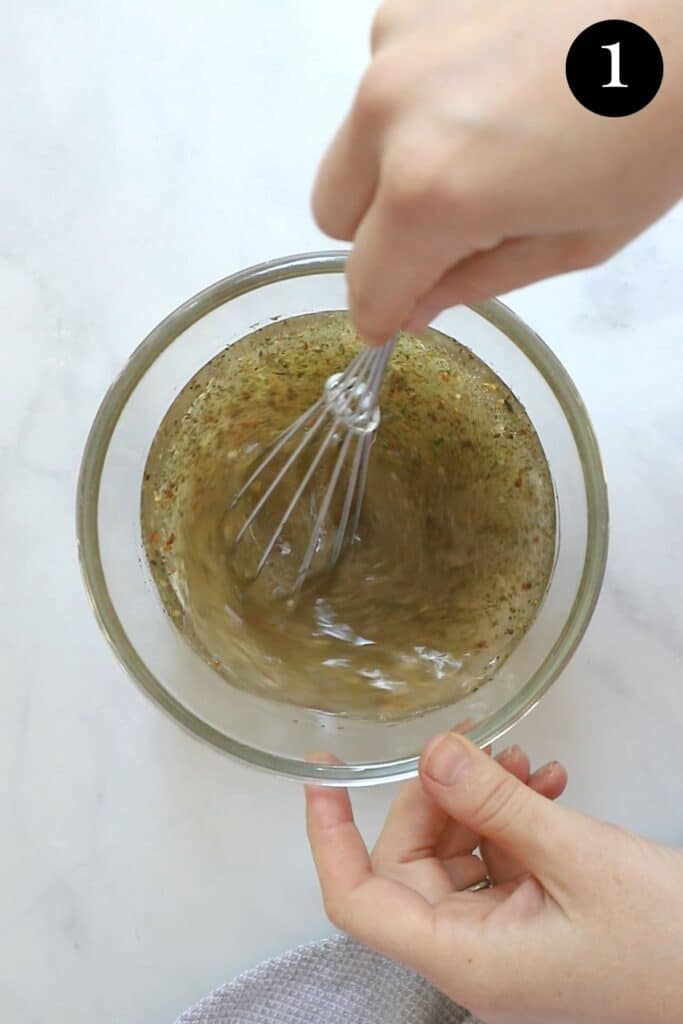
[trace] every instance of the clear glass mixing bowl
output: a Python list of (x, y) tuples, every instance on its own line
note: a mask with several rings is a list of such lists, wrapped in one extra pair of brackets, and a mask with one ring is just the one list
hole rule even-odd
[[(230, 686), (193, 651), (163, 611), (145, 559), (140, 532), (140, 492), (144, 466), (153, 437), (171, 402), (192, 375), (227, 345), (274, 318), (345, 308), (344, 252), (299, 255), (262, 264), (219, 281), (180, 306), (147, 335), (107, 393), (93, 423), (83, 457), (77, 497), (77, 529), (80, 561), (92, 606), (106, 638), (134, 681), (163, 709), (195, 735), (237, 759), (291, 778), (333, 785), (362, 785), (404, 779), (416, 774), (418, 753), (432, 735), (467, 719), (471, 741), (483, 745), (498, 739), (535, 706), (572, 656), (590, 620), (602, 584), (608, 544), (608, 509), (606, 488), (597, 442), (583, 403), (566, 371), (543, 341), (499, 301), (448, 310), (433, 325), (470, 348), (496, 371), (523, 403), (541, 439), (555, 483), (559, 524), (556, 567), (539, 615), (512, 655), (483, 687), (454, 705), (401, 721), (387, 723), (332, 715), (271, 701)], [(317, 765), (307, 762), (308, 753), (321, 750), (334, 752), (344, 765)]]

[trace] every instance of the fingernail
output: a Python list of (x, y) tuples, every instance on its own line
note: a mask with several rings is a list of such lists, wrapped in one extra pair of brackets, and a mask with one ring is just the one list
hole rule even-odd
[(454, 734), (447, 734), (435, 740), (432, 748), (428, 750), (424, 766), (424, 770), (429, 777), (441, 785), (452, 785), (469, 762), (470, 756), (466, 743), (458, 736)]
[(521, 748), (517, 745), (513, 745), (504, 749), (499, 756), (500, 759), (507, 759), (518, 755), (522, 752)]

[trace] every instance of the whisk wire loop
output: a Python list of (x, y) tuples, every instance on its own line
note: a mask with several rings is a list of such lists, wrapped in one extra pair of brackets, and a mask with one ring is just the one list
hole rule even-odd
[(336, 440), (339, 448), (296, 579), (295, 590), (300, 588), (308, 574), (319, 546), (330, 507), (353, 441), (355, 446), (340, 517), (330, 558), (330, 565), (335, 564), (341, 553), (353, 507), (351, 539), (356, 537), (366, 488), (371, 447), (380, 421), (379, 396), (385, 372), (396, 342), (395, 336), (381, 348), (363, 347), (343, 372), (331, 375), (327, 380), (320, 398), (283, 431), (234, 497), (233, 506), (238, 504), (266, 469), (301, 430), (303, 435), (256, 503), (235, 537), (235, 545), (239, 544), (263, 508), (309, 444), (320, 432), (326, 419), (331, 419), (331, 423), (260, 557), (254, 576), (258, 577), (272, 553), (294, 509), (303, 496), (325, 454)]

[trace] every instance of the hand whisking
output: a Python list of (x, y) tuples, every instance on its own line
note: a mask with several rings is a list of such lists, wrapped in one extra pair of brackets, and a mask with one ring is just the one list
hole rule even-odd
[(296, 579), (293, 590), (298, 590), (306, 579), (319, 546), (332, 500), (355, 438), (355, 445), (339, 521), (329, 561), (331, 567), (338, 561), (351, 519), (350, 540), (356, 537), (366, 486), (371, 448), (380, 419), (379, 396), (385, 372), (396, 342), (395, 336), (381, 348), (364, 346), (343, 372), (334, 374), (327, 379), (321, 397), (280, 435), (235, 496), (233, 506), (239, 503), (267, 467), (289, 443), (294, 443), (294, 449), (256, 503), (235, 538), (235, 545), (239, 544), (263, 508), (309, 444), (319, 435), (323, 439), (262, 553), (253, 577), (261, 573), (294, 509), (309, 485), (326, 452), (338, 443), (339, 448)]

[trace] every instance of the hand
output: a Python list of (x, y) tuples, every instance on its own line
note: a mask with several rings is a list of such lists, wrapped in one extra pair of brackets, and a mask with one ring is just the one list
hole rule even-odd
[[(491, 1024), (636, 1024), (648, 1019), (661, 1024), (680, 1024), (683, 1001), (683, 855), (554, 804), (543, 796), (556, 796), (565, 784), (562, 769), (553, 767), (543, 784), (538, 774), (526, 780), (528, 761), (510, 771), (454, 733), (434, 738), (421, 757), (420, 779), (406, 786), (397, 799), (371, 858), (355, 825), (347, 792), (314, 786), (307, 789), (309, 837), (327, 911), (334, 924), (382, 953), (418, 971), (448, 995)], [(488, 872), (495, 884), (489, 889), (471, 894), (466, 888)], [(473, 851), (479, 843), (485, 868), (476, 865)]]
[[(419, 331), (447, 306), (478, 301), (565, 271), (588, 267), (603, 261), (673, 205), (683, 192), (683, 133), (676, 129), (683, 114), (683, 39), (676, 0), (604, 0), (597, 14), (594, 0), (554, 3), (544, 0), (388, 0), (380, 8), (373, 31), (372, 58), (353, 105), (320, 168), (312, 202), (316, 219), (326, 233), (354, 243), (347, 270), (351, 316), (370, 342), (382, 343), (401, 326)], [(572, 41), (589, 23), (610, 17), (631, 18), (653, 33), (663, 52), (666, 73), (658, 96), (640, 113), (624, 118), (599, 117), (580, 106), (565, 81), (565, 60)]]

